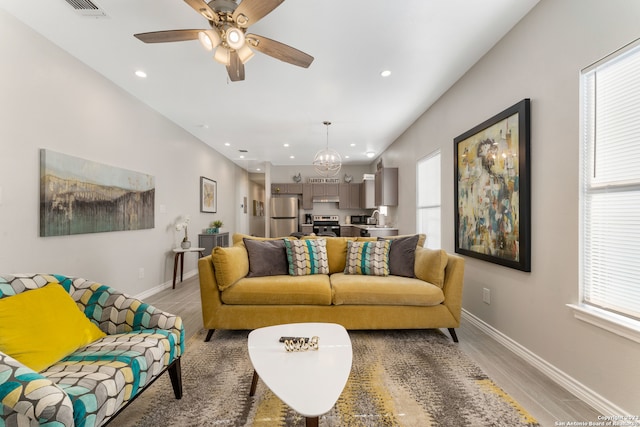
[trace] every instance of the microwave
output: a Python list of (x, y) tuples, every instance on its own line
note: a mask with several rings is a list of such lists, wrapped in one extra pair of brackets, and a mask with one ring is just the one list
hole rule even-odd
[(353, 215), (349, 218), (351, 219), (351, 224), (366, 224), (366, 223), (368, 216), (366, 215)]

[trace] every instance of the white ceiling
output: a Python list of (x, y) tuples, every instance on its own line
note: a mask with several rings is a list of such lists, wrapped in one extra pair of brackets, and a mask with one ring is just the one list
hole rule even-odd
[[(371, 151), (378, 155), (398, 137), (527, 13), (539, 0), (288, 0), (250, 28), (250, 32), (268, 37), (302, 50), (316, 58), (307, 70), (258, 53), (245, 65), (246, 81), (228, 82), (226, 69), (202, 49), (198, 41), (146, 44), (133, 37), (134, 33), (176, 29), (208, 28), (207, 21), (182, 0), (92, 0), (108, 16), (100, 18), (82, 16), (64, 0), (0, 0), (1, 7), (65, 50), (245, 169), (253, 171), (268, 161), (275, 165), (311, 165), (314, 154), (327, 144), (327, 129), (321, 122), (329, 120), (329, 146), (348, 158), (343, 163), (370, 164), (365, 152)], [(147, 79), (137, 78), (133, 73), (139, 69), (147, 72)], [(389, 69), (391, 77), (382, 78), (379, 72)], [(247, 150), (242, 160), (240, 150)]]

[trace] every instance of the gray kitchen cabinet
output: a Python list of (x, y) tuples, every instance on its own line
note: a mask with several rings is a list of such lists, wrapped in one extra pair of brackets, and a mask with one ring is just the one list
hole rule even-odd
[(344, 183), (339, 185), (339, 209), (361, 209), (361, 190), (362, 184)]
[(302, 201), (302, 208), (306, 210), (314, 209), (313, 208), (313, 184), (303, 184)]
[(313, 192), (313, 196), (317, 197), (330, 196), (339, 196), (339, 184), (332, 184), (320, 183), (318, 184), (312, 184)]
[(287, 194), (294, 195), (303, 194), (303, 183), (271, 183), (271, 194)]
[(376, 209), (375, 198), (375, 180), (364, 180), (361, 187), (361, 199), (360, 204), (361, 208), (366, 209)]
[(375, 172), (375, 206), (398, 206), (398, 168), (383, 168)]
[(357, 237), (357, 236), (354, 232), (354, 227), (350, 226), (340, 226), (340, 237)]

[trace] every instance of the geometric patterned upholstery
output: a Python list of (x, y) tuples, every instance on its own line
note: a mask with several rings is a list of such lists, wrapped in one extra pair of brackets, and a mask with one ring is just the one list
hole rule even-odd
[(181, 318), (157, 309), (110, 287), (83, 279), (56, 275), (0, 275), (0, 298), (4, 298), (26, 291), (42, 287), (49, 283), (60, 283), (74, 299), (80, 310), (107, 335), (70, 355), (38, 374), (6, 355), (0, 352), (0, 427), (46, 424), (52, 426), (73, 426), (90, 427), (99, 426), (107, 421), (170, 365), (184, 353), (184, 330)]

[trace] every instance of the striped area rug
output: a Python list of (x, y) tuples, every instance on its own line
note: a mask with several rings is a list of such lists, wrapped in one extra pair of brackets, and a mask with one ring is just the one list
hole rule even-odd
[[(332, 410), (320, 418), (319, 425), (340, 427), (363, 426), (441, 426), (451, 427), (474, 426), (539, 426), (536, 420), (502, 390), (446, 336), (438, 330), (418, 330), (414, 331), (349, 331), (353, 348), (353, 363), (350, 378), (340, 398)], [(246, 348), (248, 331), (216, 331), (210, 343), (203, 342), (204, 332), (197, 334), (189, 343), (182, 361), (184, 398), (175, 401), (168, 376), (164, 375), (114, 420), (112, 426), (305, 426), (305, 419), (286, 406), (260, 381), (254, 397), (248, 397), (253, 371)]]

